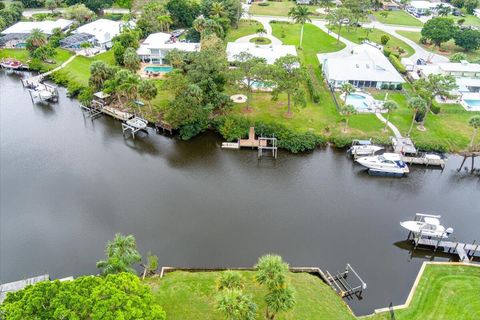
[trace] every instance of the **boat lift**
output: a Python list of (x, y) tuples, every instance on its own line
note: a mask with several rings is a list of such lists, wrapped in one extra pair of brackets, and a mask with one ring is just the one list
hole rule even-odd
[[(349, 299), (354, 295), (361, 299), (363, 291), (367, 288), (367, 285), (353, 268), (348, 262), (345, 269), (343, 272), (338, 272), (333, 275), (328, 271), (325, 272), (327, 282), (341, 297), (345, 297)], [(349, 274), (353, 274), (358, 281), (353, 285), (349, 283), (347, 278)]]

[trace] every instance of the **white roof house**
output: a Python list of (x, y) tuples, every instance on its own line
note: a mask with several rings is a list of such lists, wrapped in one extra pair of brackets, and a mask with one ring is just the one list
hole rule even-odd
[(124, 23), (120, 21), (116, 21), (105, 19), (99, 19), (92, 22), (79, 27), (73, 32), (78, 34), (81, 33), (89, 34), (94, 36), (96, 40), (98, 45), (103, 48), (107, 48), (111, 47), (112, 43), (112, 39), (120, 33), (124, 24)]
[(297, 56), (296, 48), (292, 45), (262, 45), (260, 46), (253, 43), (246, 43), (228, 42), (226, 50), (228, 62), (233, 62), (236, 60), (236, 56), (242, 52), (246, 52), (249, 53), (255, 57), (262, 58), (266, 60), (267, 64), (273, 64), (278, 58), (283, 57), (289, 55)]
[(142, 61), (156, 63), (163, 63), (163, 60), (168, 52), (169, 51), (175, 49), (182, 51), (189, 52), (193, 52), (200, 51), (200, 43), (179, 42), (176, 38), (171, 36), (171, 34), (159, 32), (149, 35), (140, 46), (137, 51), (137, 53)]
[(52, 34), (54, 29), (59, 28), (62, 30), (65, 30), (73, 24), (73, 20), (60, 19), (53, 21), (49, 20), (41, 21), (36, 21), (28, 22), (24, 21), (18, 22), (6, 29), (0, 33), (5, 35), (9, 34), (29, 34), (34, 29), (40, 29), (44, 33), (48, 35)]
[(380, 89), (383, 84), (399, 84), (405, 82), (403, 78), (384, 55), (380, 50), (367, 44), (355, 46), (352, 51), (347, 53), (329, 56), (326, 56), (323, 61), (323, 72), (327, 81), (335, 87), (340, 87), (344, 82), (349, 82), (358, 87), (375, 87)]
[(410, 12), (422, 15), (428, 12), (429, 11), (434, 11), (437, 7), (441, 5), (453, 8), (453, 6), (447, 3), (441, 2), (434, 2), (419, 0), (414, 0), (409, 3), (406, 9)]

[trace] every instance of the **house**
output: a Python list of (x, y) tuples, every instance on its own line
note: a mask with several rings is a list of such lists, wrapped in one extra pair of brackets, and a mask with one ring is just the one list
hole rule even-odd
[(400, 5), (395, 2), (391, 1), (382, 1), (382, 6), (383, 10), (391, 11), (395, 11), (400, 10)]
[(419, 16), (432, 14), (436, 11), (437, 7), (441, 6), (441, 5), (449, 7), (452, 9), (454, 7), (447, 3), (439, 2), (434, 2), (419, 0), (414, 0), (416, 1), (411, 1), (407, 6), (407, 11), (412, 14)]
[(417, 72), (420, 77), (425, 77), (431, 74), (436, 74), (451, 75), (455, 77), (458, 88), (452, 92), (452, 94), (473, 93), (480, 93), (480, 64), (476, 63), (470, 63), (466, 61), (462, 61), (457, 63), (453, 62), (438, 63), (438, 64), (421, 65), (417, 66)]
[[(126, 25), (124, 22), (118, 21), (114, 21), (106, 19), (99, 19), (81, 26), (74, 31), (72, 36), (68, 37), (63, 40), (64, 45), (68, 46), (70, 48), (79, 48), (81, 44), (80, 40), (81, 41), (85, 42), (84, 39), (88, 37), (88, 41), (95, 47), (106, 50), (110, 49), (112, 46), (112, 39), (119, 34)], [(83, 34), (83, 36), (77, 36), (75, 35)], [(78, 41), (75, 43), (75, 37)]]
[(362, 44), (353, 48), (352, 52), (329, 55), (325, 56), (322, 62), (324, 76), (328, 83), (335, 88), (339, 88), (345, 83), (350, 83), (357, 87), (362, 88), (368, 87), (380, 89), (385, 85), (398, 85), (406, 82), (403, 78), (396, 70), (380, 50), (368, 44)]
[(53, 21), (49, 20), (41, 21), (34, 21), (30, 22), (22, 21), (15, 24), (4, 30), (0, 34), (0, 46), (10, 48), (17, 48), (24, 47), (26, 40), (30, 34), (34, 29), (38, 29), (48, 36), (52, 35), (54, 30), (58, 28), (64, 31), (68, 29), (73, 23), (73, 21), (64, 19), (60, 19)]
[(182, 51), (189, 52), (193, 52), (200, 51), (200, 43), (194, 43), (184, 42), (178, 41), (178, 39), (170, 34), (166, 33), (158, 32), (160, 33), (154, 33), (148, 36), (143, 42), (138, 49), (137, 53), (141, 61), (156, 64), (163, 64), (166, 62), (164, 60), (168, 52), (175, 49)]
[(299, 5), (310, 5), (311, 1), (309, 0), (296, 0), (296, 4)]
[(247, 52), (256, 57), (265, 59), (267, 64), (273, 64), (278, 58), (283, 57), (289, 55), (297, 56), (296, 48), (292, 45), (257, 45), (253, 43), (245, 43), (229, 42), (226, 49), (227, 57), (228, 62), (232, 63), (232, 62), (236, 61), (236, 56), (242, 52)]

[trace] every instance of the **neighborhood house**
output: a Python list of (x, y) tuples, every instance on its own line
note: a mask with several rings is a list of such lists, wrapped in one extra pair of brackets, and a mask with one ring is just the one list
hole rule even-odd
[(120, 21), (114, 21), (106, 19), (100, 19), (84, 25), (75, 30), (71, 36), (67, 37), (61, 41), (61, 46), (70, 49), (79, 49), (84, 42), (89, 42), (93, 46), (105, 50), (112, 48), (112, 39), (120, 33), (123, 27), (125, 27), (125, 23)]
[(63, 31), (67, 30), (73, 23), (73, 21), (64, 19), (57, 19), (59, 20), (52, 21), (50, 20), (30, 22), (22, 21), (15, 24), (6, 29), (1, 32), (0, 45), (9, 48), (20, 48), (25, 46), (25, 41), (34, 29), (38, 29), (48, 36), (52, 35), (54, 30), (58, 28)]
[(405, 82), (401, 75), (399, 74), (380, 50), (368, 44), (363, 44), (353, 48), (351, 53), (326, 56), (323, 61), (323, 71), (325, 78), (329, 84), (335, 88), (340, 88), (343, 84), (347, 82), (359, 88), (369, 87), (380, 89), (386, 85), (390, 86), (393, 85), (397, 86)]
[(141, 61), (146, 63), (159, 64), (163, 64), (166, 62), (164, 60), (168, 52), (175, 49), (180, 51), (191, 52), (200, 51), (200, 43), (194, 43), (184, 42), (178, 41), (178, 39), (170, 34), (166, 33), (158, 32), (160, 33), (154, 33), (148, 36), (140, 46), (137, 53)]
[(411, 1), (408, 5), (406, 10), (410, 13), (418, 16), (427, 15), (433, 14), (436, 9), (441, 5), (453, 8), (450, 4), (441, 2), (419, 1)]
[(253, 43), (246, 43), (228, 42), (226, 50), (228, 62), (232, 63), (236, 61), (236, 58), (240, 53), (245, 52), (250, 54), (255, 57), (265, 59), (267, 64), (273, 64), (278, 58), (283, 57), (289, 55), (297, 56), (296, 48), (292, 45), (264, 45), (260, 46)]

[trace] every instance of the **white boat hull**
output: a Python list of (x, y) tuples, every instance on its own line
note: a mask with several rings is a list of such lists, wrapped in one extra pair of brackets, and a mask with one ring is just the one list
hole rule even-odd
[(353, 146), (347, 151), (353, 155), (362, 156), (372, 155), (379, 151), (384, 149), (383, 147), (375, 146)]
[(403, 221), (405, 222), (400, 222), (400, 225), (404, 228), (411, 232), (416, 233), (420, 233), (424, 236), (437, 237), (447, 238), (448, 236), (444, 227), (440, 225), (435, 226), (429, 225), (424, 222), (420, 221)]
[(383, 155), (362, 157), (355, 160), (359, 163), (359, 164), (369, 169), (369, 173), (375, 174), (386, 175), (390, 175), (401, 176), (409, 173), (408, 165), (401, 160), (398, 154), (394, 154), (384, 153)]

